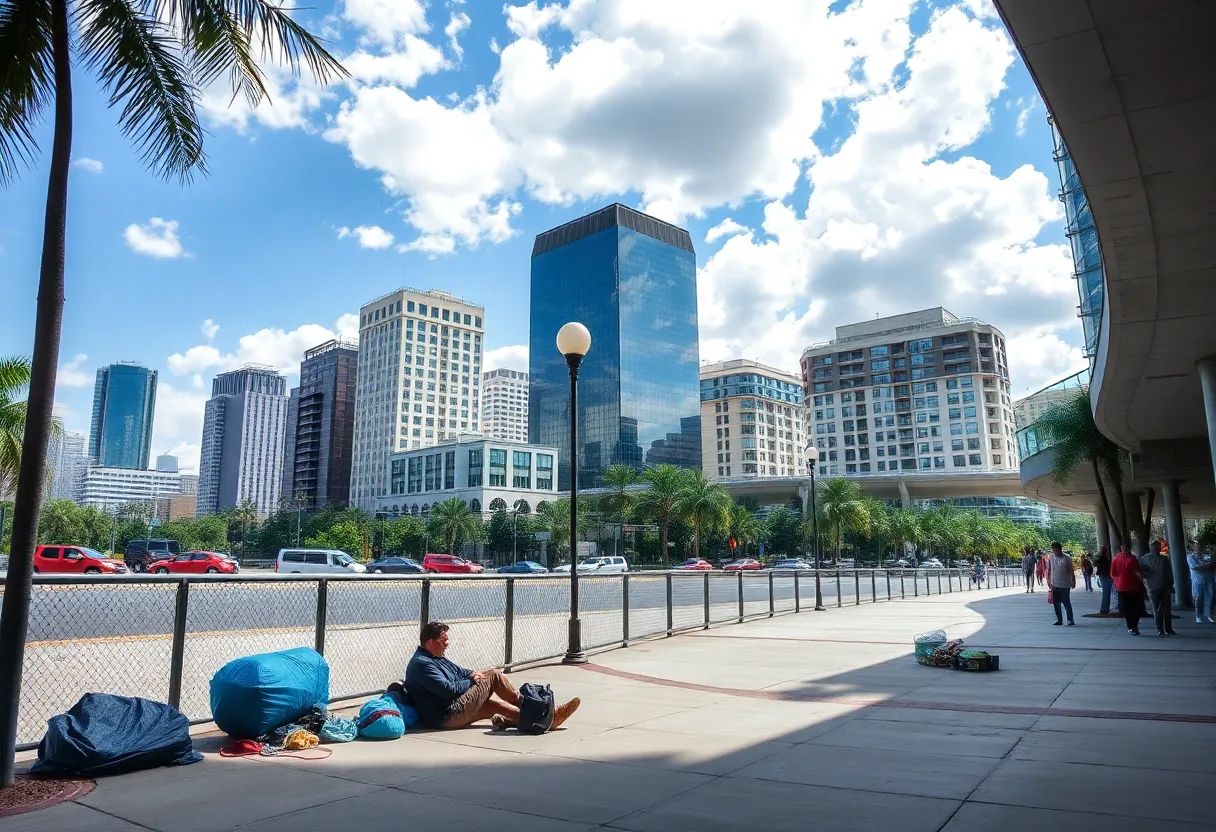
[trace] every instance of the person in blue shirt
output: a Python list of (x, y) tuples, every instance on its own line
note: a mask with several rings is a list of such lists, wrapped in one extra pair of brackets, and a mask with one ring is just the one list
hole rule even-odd
[[(423, 726), (435, 729), (462, 728), (490, 718), (493, 730), (501, 731), (518, 723), (520, 695), (500, 669), (474, 671), (461, 667), (445, 657), (449, 644), (449, 625), (436, 621), (425, 624), (420, 632), (420, 644), (408, 663), (404, 683)], [(560, 727), (581, 704), (577, 697), (556, 708), (552, 729)]]
[(1216, 623), (1216, 565), (1210, 555), (1204, 553), (1200, 544), (1196, 541), (1193, 551), (1187, 555), (1187, 563), (1190, 571), (1195, 608), (1195, 623), (1203, 623), (1203, 609), (1207, 608), (1207, 622)]

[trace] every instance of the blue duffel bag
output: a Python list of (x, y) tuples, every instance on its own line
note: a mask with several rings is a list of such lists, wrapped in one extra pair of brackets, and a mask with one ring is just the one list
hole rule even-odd
[(145, 699), (96, 693), (84, 695), (68, 712), (51, 718), (46, 733), (39, 746), (37, 760), (30, 769), (32, 774), (58, 776), (71, 775), (89, 777), (121, 774), (161, 766), (187, 765), (202, 760), (202, 755), (193, 750), (188, 719), (179, 711), (169, 705)]
[(303, 647), (246, 657), (230, 661), (213, 676), (210, 686), (210, 702), (213, 718), (219, 728), (234, 738), (255, 739), (282, 725), (296, 721), (315, 705), (326, 705), (329, 699), (329, 668), (324, 658), (313, 649)]

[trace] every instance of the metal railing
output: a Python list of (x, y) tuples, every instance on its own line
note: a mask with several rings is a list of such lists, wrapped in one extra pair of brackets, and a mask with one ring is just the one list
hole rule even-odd
[[(403, 674), (423, 622), (440, 619), (453, 625), (452, 659), (466, 666), (511, 668), (561, 656), (566, 652), (570, 597), (567, 575), (508, 576), (276, 575), (109, 576), (39, 575), (34, 579), (17, 736), (23, 750), (35, 747), (49, 718), (68, 709), (86, 692), (99, 691), (169, 702), (197, 723), (210, 720), (209, 682), (213, 674), (233, 658), (301, 646), (312, 646), (329, 661), (332, 701), (376, 694)], [(814, 609), (819, 596), (828, 607), (1021, 585), (1021, 570), (989, 569), (981, 587), (963, 569), (825, 569), (796, 571), (700, 572), (672, 571), (580, 576), (580, 610), (585, 649), (625, 646), (635, 640)]]

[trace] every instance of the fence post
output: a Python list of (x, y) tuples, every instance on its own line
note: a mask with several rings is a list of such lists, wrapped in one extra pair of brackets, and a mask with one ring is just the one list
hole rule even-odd
[(430, 604), (431, 578), (423, 578), (422, 583), (420, 601), (420, 627), (426, 625), (430, 620), (429, 610)]
[[(930, 575), (927, 571), (925, 576), (926, 580), (926, 593), (927, 597), (931, 597), (932, 593), (932, 589), (930, 581)], [(940, 583), (939, 585), (939, 595), (940, 593)]]
[(666, 581), (666, 608), (667, 628), (666, 632), (667, 636), (671, 636), (673, 631), (673, 575), (669, 572), (665, 575)]
[(842, 605), (842, 594), (840, 569), (836, 569), (835, 572), (836, 594), (837, 598), (837, 606), (839, 609)]
[(629, 573), (623, 573), (622, 578), (623, 583), (622, 604), (622, 645), (627, 647), (629, 643), (630, 594), (630, 577)]
[[(953, 593), (953, 580), (954, 576), (953, 572), (947, 573), (947, 583), (950, 593)], [(939, 595), (940, 593), (940, 574), (939, 576)]]
[(504, 629), (505, 633), (504, 650), (504, 669), (509, 672), (513, 661), (513, 650), (515, 599), (515, 577), (508, 577), (506, 584), (505, 612)]
[(799, 571), (796, 570), (793, 575), (794, 581), (795, 608), (795, 612), (798, 613), (801, 611), (800, 596), (800, 590)]
[(860, 574), (856, 567), (854, 568), (855, 590), (855, 605), (860, 605)]
[(942, 575), (941, 570), (938, 570), (937, 574), (938, 594), (941, 595), (942, 593), (942, 580), (941, 582)]
[(885, 571), (886, 590), (887, 600), (890, 601), (891, 599), (891, 585), (890, 574), (889, 569)]
[(184, 658), (184, 646), (187, 623), (187, 616), (189, 596), (189, 582), (183, 578), (178, 584), (175, 602), (174, 627), (171, 651), (171, 662), (168, 699), (168, 704), (180, 710), (182, 681)]
[(710, 574), (707, 570), (703, 575), (703, 582), (704, 596), (703, 600), (704, 618), (704, 625), (703, 629), (709, 629), (711, 620), (710, 589)]
[(738, 609), (738, 620), (740, 624), (744, 621), (745, 613), (744, 595), (743, 574), (743, 570), (740, 569), (737, 574)]
[(326, 633), (328, 598), (328, 579), (319, 579), (317, 586), (316, 619), (315, 623), (314, 648), (318, 654), (324, 655)]
[[(918, 597), (919, 595), (918, 585), (919, 581), (919, 575), (914, 572), (913, 581), (914, 597)], [(926, 574), (926, 580), (928, 580), (927, 573)]]
[(768, 574), (769, 604), (769, 618), (773, 617), (775, 613), (774, 580), (774, 574), (771, 570)]
[(875, 570), (870, 570), (871, 578), (871, 599), (872, 603), (876, 603), (877, 599), (876, 586), (876, 574)]

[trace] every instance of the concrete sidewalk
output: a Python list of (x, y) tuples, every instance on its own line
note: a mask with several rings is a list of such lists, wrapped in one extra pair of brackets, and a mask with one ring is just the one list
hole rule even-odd
[[(1216, 628), (1180, 614), (1177, 638), (1131, 637), (1119, 620), (1081, 617), (1097, 610), (1097, 594), (1076, 593), (1077, 627), (1055, 627), (1044, 596), (1015, 590), (978, 594), (963, 593), (781, 617), (640, 644), (599, 654), (587, 668), (548, 666), (515, 673), (514, 679), (551, 682), (560, 699), (579, 694), (585, 704), (565, 729), (540, 737), (489, 733), (485, 727), (442, 733), (412, 733), (397, 742), (338, 745), (327, 760), (218, 758), (219, 737), (200, 738), (206, 761), (183, 769), (164, 769), (101, 781), (93, 794), (42, 812), (0, 820), (0, 830), (266, 832), (405, 829), (552, 832), (586, 829), (736, 831), (810, 828), (838, 830), (1014, 830), (1198, 832), (1215, 828), (1216, 724)], [(916, 666), (911, 656), (914, 634), (938, 628), (1001, 656), (1000, 673), (974, 674)]]

